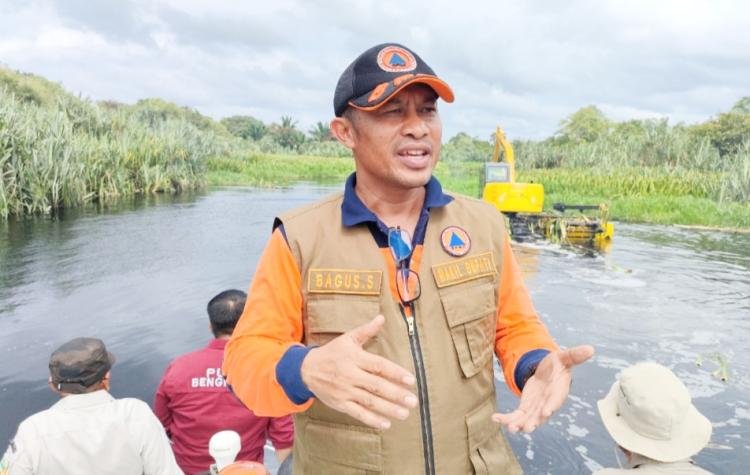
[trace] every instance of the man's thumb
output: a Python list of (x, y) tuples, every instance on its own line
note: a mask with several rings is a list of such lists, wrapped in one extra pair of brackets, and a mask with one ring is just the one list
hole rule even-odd
[(563, 351), (561, 356), (563, 364), (568, 367), (580, 364), (586, 361), (592, 357), (595, 351), (592, 345), (581, 345)]
[(384, 323), (385, 319), (383, 315), (377, 315), (374, 319), (367, 323), (355, 328), (349, 332), (353, 339), (359, 346), (363, 346), (368, 341), (378, 334)]

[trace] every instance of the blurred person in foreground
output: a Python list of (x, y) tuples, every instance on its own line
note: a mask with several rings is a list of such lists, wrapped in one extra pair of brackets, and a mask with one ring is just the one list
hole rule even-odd
[[(284, 213), (275, 220), (272, 235), (260, 259), (243, 315), (227, 347), (224, 364), (229, 383), (247, 406), (265, 416), (295, 413), (294, 473), (520, 473), (520, 467), (499, 427), (532, 432), (566, 401), (573, 368), (593, 355), (590, 345), (560, 350), (535, 312), (511, 248), (502, 215), (488, 203), (444, 191), (432, 173), (439, 158), (443, 136), (437, 98), (453, 102), (453, 91), (416, 53), (401, 44), (389, 43), (372, 47), (355, 59), (340, 76), (333, 98), (334, 114), (330, 129), (338, 141), (352, 150), (356, 171), (347, 180), (343, 191), (310, 205)], [(507, 386), (521, 399), (517, 409), (507, 414), (497, 413), (492, 355), (498, 356)]]
[(95, 338), (76, 338), (55, 349), (49, 360), (49, 387), (62, 398), (49, 409), (34, 414), (21, 423), (0, 464), (0, 474), (17, 475), (35, 474), (40, 475), (77, 475), (82, 474), (115, 475), (170, 475), (183, 473), (177, 465), (164, 430), (146, 403), (134, 398), (115, 399), (109, 392), (112, 366), (115, 360), (102, 341)]
[(277, 460), (282, 463), (291, 451), (294, 433), (293, 422), (290, 416), (274, 418), (259, 417), (245, 407), (229, 389), (221, 371), (224, 349), (242, 313), (246, 298), (245, 292), (232, 289), (221, 292), (212, 298), (207, 306), (210, 330), (214, 336), (205, 348), (177, 357), (167, 368), (156, 392), (154, 402), (155, 412), (169, 435), (178, 464), (189, 475), (205, 472), (213, 462), (208, 450), (210, 437), (215, 433), (224, 430), (232, 430), (240, 434), (241, 448), (236, 460), (263, 462), (265, 440), (270, 439), (275, 447)]
[(598, 402), (599, 413), (607, 430), (627, 458), (627, 468), (597, 470), (596, 475), (625, 475), (629, 474), (658, 475), (706, 474), (710, 473), (696, 466), (690, 458), (704, 448), (710, 440), (713, 425), (693, 406), (688, 390), (672, 371), (662, 365), (651, 362), (641, 362), (624, 370), (605, 398)]

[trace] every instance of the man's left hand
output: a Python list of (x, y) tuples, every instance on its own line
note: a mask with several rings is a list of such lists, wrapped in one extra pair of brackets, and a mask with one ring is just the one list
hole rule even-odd
[(568, 395), (572, 379), (572, 368), (590, 359), (594, 353), (594, 347), (587, 345), (549, 353), (539, 364), (534, 374), (526, 383), (521, 394), (519, 407), (515, 411), (508, 413), (496, 413), (491, 416), (494, 421), (506, 426), (511, 433), (520, 430), (529, 433), (543, 424), (555, 411), (561, 407)]

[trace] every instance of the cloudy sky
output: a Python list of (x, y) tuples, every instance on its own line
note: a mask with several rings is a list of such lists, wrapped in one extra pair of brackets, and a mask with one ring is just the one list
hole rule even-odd
[(412, 48), (455, 89), (456, 103), (441, 105), (445, 140), (461, 130), (486, 139), (497, 124), (503, 126), (511, 138), (543, 138), (555, 133), (561, 119), (583, 106), (595, 104), (612, 119), (669, 117), (671, 123), (702, 121), (731, 107), (739, 98), (750, 94), (750, 1), (646, 0), (487, 1), (295, 0), (0, 0), (0, 62), (14, 69), (40, 74), (90, 99), (112, 99), (129, 103), (145, 97), (159, 97), (196, 109), (215, 118), (247, 113), (269, 123), (290, 114), (304, 131), (317, 121), (331, 119), (333, 91), (340, 72), (362, 51), (381, 42), (398, 41)]

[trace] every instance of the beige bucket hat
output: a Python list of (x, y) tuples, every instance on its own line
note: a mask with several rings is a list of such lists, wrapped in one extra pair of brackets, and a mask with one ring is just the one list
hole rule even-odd
[(616, 442), (627, 450), (661, 462), (672, 462), (685, 459), (695, 454), (708, 444), (712, 431), (712, 424), (692, 404), (690, 395), (687, 389), (671, 370), (659, 364), (651, 362), (641, 362), (626, 369), (622, 372), (618, 381), (613, 384), (607, 396), (598, 402), (598, 408), (605, 427)]

